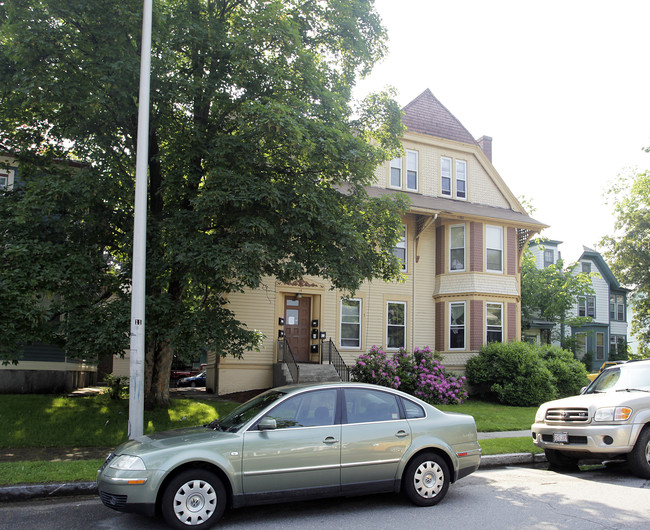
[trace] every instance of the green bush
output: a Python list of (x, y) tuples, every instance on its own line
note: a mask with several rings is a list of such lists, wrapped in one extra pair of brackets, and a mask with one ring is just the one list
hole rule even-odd
[(558, 395), (553, 375), (542, 359), (535, 346), (522, 342), (511, 343), (489, 343), (480, 350), (479, 355), (469, 360), (466, 367), (467, 378), (474, 392), (482, 399), (499, 402), (504, 404), (518, 406), (534, 406), (553, 399)]
[(116, 376), (112, 374), (105, 374), (104, 379), (106, 386), (103, 392), (108, 395), (111, 399), (117, 400), (122, 399), (127, 399), (129, 391), (129, 377), (123, 376)]
[(572, 353), (557, 346), (549, 345), (538, 345), (536, 348), (540, 356), (552, 374), (554, 379), (554, 383), (557, 390), (557, 397), (564, 397), (579, 394), (581, 389), (589, 383), (586, 370), (584, 364), (574, 357)]

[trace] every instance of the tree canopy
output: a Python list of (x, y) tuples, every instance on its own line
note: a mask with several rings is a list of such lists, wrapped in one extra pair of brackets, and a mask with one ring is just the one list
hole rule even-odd
[(602, 243), (607, 249), (605, 254), (613, 271), (621, 282), (632, 289), (630, 300), (633, 308), (632, 333), (639, 341), (639, 352), (646, 356), (650, 354), (650, 171), (642, 171), (635, 174), (622, 175), (609, 192), (616, 219), (615, 226), (615, 234), (604, 238)]
[[(371, 0), (162, 0), (154, 2), (148, 195), (145, 395), (148, 405), (166, 403), (172, 355), (191, 357), (203, 348), (237, 356), (259, 344), (259, 333), (240, 324), (227, 306), (228, 294), (256, 287), (269, 274), (285, 282), (313, 274), (329, 280), (335, 287), (354, 292), (365, 279), (397, 279), (402, 265), (390, 251), (400, 236), (404, 200), (369, 198), (364, 189), (373, 179), (376, 166), (400, 152), (401, 113), (390, 93), (374, 94), (355, 105), (351, 93), (357, 78), (367, 73), (385, 52), (385, 34)], [(58, 342), (70, 353), (88, 358), (121, 352), (128, 347), (129, 298), (142, 1), (138, 0), (8, 0), (0, 4), (0, 69), (4, 78), (0, 91), (0, 149), (18, 169), (15, 186), (0, 197), (1, 248), (0, 295), (4, 321), (0, 355), (13, 360), (21, 344), (38, 340)]]
[(535, 257), (528, 248), (523, 256), (521, 274), (521, 288), (522, 328), (530, 327), (533, 318), (541, 319), (555, 324), (553, 331), (554, 339), (564, 341), (563, 330), (566, 325), (579, 325), (589, 322), (592, 318), (571, 316), (571, 310), (577, 302), (578, 297), (593, 294), (591, 279), (592, 273), (575, 272), (576, 264), (572, 264), (565, 268), (563, 260), (559, 260), (555, 263), (544, 268), (538, 269), (535, 263)]

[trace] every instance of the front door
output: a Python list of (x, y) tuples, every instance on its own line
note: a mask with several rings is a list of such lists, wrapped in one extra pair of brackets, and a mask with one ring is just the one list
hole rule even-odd
[(285, 296), (285, 336), (293, 354), (295, 360), (299, 362), (308, 362), (310, 359), (310, 320), (311, 313), (310, 306), (311, 299), (308, 297), (298, 297), (294, 295), (290, 296)]

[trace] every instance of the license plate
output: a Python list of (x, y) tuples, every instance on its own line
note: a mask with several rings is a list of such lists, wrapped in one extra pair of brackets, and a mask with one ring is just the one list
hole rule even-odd
[(568, 433), (553, 433), (553, 442), (556, 443), (568, 443)]

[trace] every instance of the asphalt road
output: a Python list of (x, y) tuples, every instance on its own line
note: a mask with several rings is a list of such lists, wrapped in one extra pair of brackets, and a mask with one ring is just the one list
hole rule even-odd
[[(279, 504), (228, 511), (217, 528), (223, 529), (345, 529), (447, 528), (516, 529), (534, 528), (557, 529), (631, 528), (646, 529), (650, 526), (650, 480), (636, 478), (619, 466), (562, 474), (540, 466), (536, 468), (512, 467), (481, 470), (451, 486), (447, 496), (440, 505), (432, 508), (415, 508), (400, 496), (386, 495)], [(161, 521), (130, 514), (122, 514), (104, 507), (96, 497), (74, 497), (0, 504), (0, 528), (16, 530), (57, 529), (144, 529), (165, 528)]]

